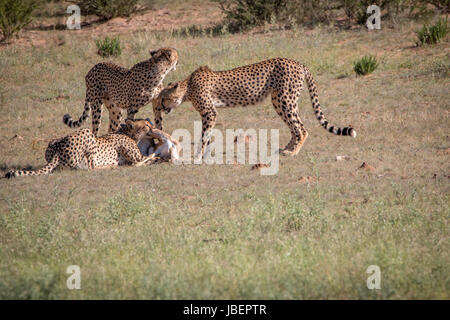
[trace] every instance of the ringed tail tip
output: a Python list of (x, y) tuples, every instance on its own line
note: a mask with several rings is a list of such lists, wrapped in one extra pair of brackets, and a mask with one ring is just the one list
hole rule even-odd
[(5, 174), (5, 178), (10, 179), (15, 177), (16, 176), (14, 171), (10, 171)]
[(63, 117), (63, 122), (64, 124), (68, 124), (68, 123), (71, 118), (72, 117), (68, 114), (65, 114)]

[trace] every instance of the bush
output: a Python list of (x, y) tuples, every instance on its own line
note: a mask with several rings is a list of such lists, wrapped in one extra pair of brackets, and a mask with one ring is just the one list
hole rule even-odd
[(327, 24), (335, 18), (335, 10), (339, 8), (339, 1), (321, 0), (291, 0), (287, 2), (286, 10), (280, 18), (280, 20), (285, 20), (286, 18), (289, 20), (293, 19), (297, 24), (306, 24), (315, 25), (318, 23), (323, 23)]
[(121, 53), (120, 41), (119, 37), (113, 38), (106, 37), (105, 39), (101, 40), (99, 39), (95, 41), (98, 49), (98, 54), (103, 57), (108, 57), (113, 56), (118, 57)]
[(439, 42), (446, 36), (449, 31), (449, 26), (447, 20), (440, 18), (435, 24), (430, 26), (428, 25), (424, 25), (421, 30), (417, 32), (419, 42), (416, 44), (435, 44)]
[(225, 15), (225, 19), (232, 29), (239, 30), (247, 29), (264, 23), (265, 22), (271, 22), (279, 16), (282, 11), (286, 8), (287, 0), (218, 0), (220, 6)]
[(441, 11), (448, 12), (450, 5), (450, 0), (212, 0), (218, 2), (225, 16), (225, 22), (228, 24), (231, 31), (239, 31), (243, 30), (266, 23), (286, 23), (286, 25), (301, 24), (305, 24), (314, 25), (318, 23), (329, 23), (335, 20), (340, 13), (344, 12), (349, 22), (356, 22), (359, 24), (365, 24), (368, 18), (367, 9), (370, 5), (378, 5), (383, 13), (383, 19), (388, 18), (395, 23), (398, 17), (405, 13), (410, 17), (418, 17), (422, 15), (430, 13), (429, 6), (431, 4), (437, 9)]
[(36, 2), (33, 0), (0, 0), (0, 28), (3, 34), (4, 39), (8, 39), (15, 35), (24, 27), (29, 24), (32, 20), (32, 13), (36, 6)]
[(366, 75), (371, 73), (378, 67), (378, 63), (376, 59), (376, 57), (372, 56), (368, 55), (370, 56), (365, 56), (362, 58), (353, 62), (354, 68), (355, 73), (358, 75)]
[(434, 6), (439, 10), (444, 11), (442, 12), (449, 13), (450, 11), (450, 0), (422, 0), (426, 3), (430, 4)]
[(107, 20), (117, 17), (128, 17), (133, 13), (137, 11), (137, 4), (138, 0), (80, 0), (76, 3), (81, 7), (81, 12), (85, 15), (89, 14), (93, 14)]
[(334, 10), (339, 9), (339, 1), (321, 0), (214, 0), (218, 1), (222, 10), (225, 14), (225, 19), (232, 31), (238, 31), (246, 29), (266, 23), (271, 23), (278, 22), (290, 24), (315, 24), (321, 22), (327, 23), (331, 21), (334, 16)]

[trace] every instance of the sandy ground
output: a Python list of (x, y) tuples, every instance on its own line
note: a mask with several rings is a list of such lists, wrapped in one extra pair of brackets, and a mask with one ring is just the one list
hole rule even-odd
[[(174, 30), (193, 25), (205, 27), (212, 26), (222, 20), (223, 16), (219, 8), (214, 3), (206, 5), (194, 5), (172, 9), (165, 8), (140, 12), (128, 18), (118, 17), (105, 22), (94, 16), (81, 17), (81, 29), (69, 31), (82, 36), (89, 35), (91, 36), (112, 35), (132, 33), (139, 31), (167, 31)], [(26, 46), (40, 46), (60, 44), (63, 30), (66, 30), (66, 22), (69, 15), (65, 16), (46, 18), (38, 18), (22, 31), (19, 38), (11, 40), (15, 43)], [(6, 47), (6, 44), (1, 44), (0, 49)]]

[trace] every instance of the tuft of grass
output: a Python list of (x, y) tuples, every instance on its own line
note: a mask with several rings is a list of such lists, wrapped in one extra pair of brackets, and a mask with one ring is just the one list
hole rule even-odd
[(372, 73), (378, 66), (379, 65), (375, 56), (369, 55), (365, 56), (360, 59), (353, 62), (354, 68), (355, 73), (358, 75), (366, 75)]
[(103, 57), (108, 57), (113, 56), (115, 57), (120, 56), (121, 52), (120, 40), (119, 37), (111, 38), (107, 37), (102, 40), (99, 39), (95, 41), (98, 49), (98, 54)]
[(440, 42), (448, 33), (450, 29), (448, 23), (446, 19), (441, 18), (433, 25), (425, 25), (417, 32), (418, 40), (417, 45), (432, 44), (436, 44)]

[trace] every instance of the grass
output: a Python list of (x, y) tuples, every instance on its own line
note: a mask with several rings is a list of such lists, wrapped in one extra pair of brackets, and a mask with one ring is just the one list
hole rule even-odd
[(112, 38), (108, 37), (103, 38), (105, 39), (97, 39), (95, 42), (97, 46), (99, 55), (104, 58), (113, 56), (114, 57), (120, 56), (121, 52), (120, 40), (119, 37)]
[(354, 70), (357, 75), (367, 75), (373, 72), (378, 66), (379, 65), (375, 56), (367, 55), (353, 62)]
[(449, 25), (447, 20), (441, 18), (433, 25), (424, 25), (417, 33), (418, 40), (419, 40), (418, 44), (424, 45), (425, 44), (435, 44), (441, 41), (445, 38), (448, 33), (450, 29)]
[[(181, 59), (176, 71), (167, 76), (165, 83), (182, 79), (199, 66), (207, 64), (214, 70), (226, 69), (278, 56), (296, 59), (309, 66), (316, 80), (323, 110), (329, 120), (338, 125), (352, 125), (359, 132), (356, 139), (333, 136), (321, 128), (314, 116), (306, 90), (299, 103), (300, 115), (310, 135), (297, 157), (280, 157), (280, 172), (273, 176), (262, 176), (249, 165), (171, 165), (92, 171), (62, 170), (52, 175), (0, 181), (0, 297), (27, 299), (172, 299), (259, 299), (449, 299), (449, 180), (448, 57), (445, 52), (448, 42), (411, 49), (411, 35), (417, 26), (413, 24), (374, 33), (317, 29), (307, 34), (285, 31), (249, 35), (239, 34), (216, 37), (201, 35), (195, 38), (164, 33), (145, 32), (121, 35), (123, 55), (111, 58), (113, 62), (128, 67), (147, 58), (149, 49), (170, 45), (178, 49)], [(64, 113), (81, 114), (85, 94), (84, 75), (99, 60), (93, 38), (62, 31), (66, 36), (65, 45), (48, 47), (21, 47), (15, 44), (0, 50), (0, 149), (0, 167), (4, 173), (11, 168), (43, 165), (46, 140), (74, 131), (62, 124)], [(266, 100), (260, 106), (219, 110), (217, 128), (279, 128), (281, 147), (289, 141), (289, 131)], [(193, 121), (200, 118), (188, 103), (164, 118), (168, 133), (180, 127), (193, 132)], [(352, 76), (352, 61), (370, 52), (385, 58), (371, 78)], [(82, 274), (81, 290), (67, 290), (68, 265), (80, 265)], [(368, 265), (378, 265), (381, 270), (381, 290), (367, 290)], [(374, 172), (357, 169), (364, 161), (376, 168)], [(299, 183), (301, 176), (315, 176), (316, 182)], [(151, 106), (146, 106), (137, 116), (152, 116)], [(108, 112), (103, 112), (102, 133), (107, 131)], [(350, 160), (336, 162), (336, 154), (349, 156)]]

